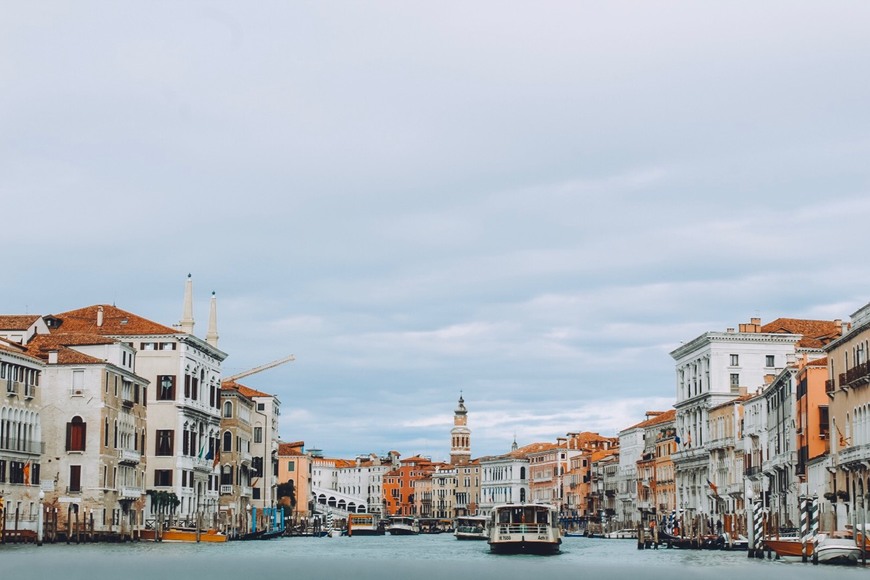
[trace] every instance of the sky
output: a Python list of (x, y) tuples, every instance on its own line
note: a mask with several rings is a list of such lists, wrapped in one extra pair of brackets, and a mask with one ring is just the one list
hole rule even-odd
[(209, 296), (216, 291), (220, 340), (226, 376), (293, 354), (295, 361), (241, 380), (247, 386), (277, 395), (282, 405), (280, 436), (339, 458), (393, 450), (447, 460), (454, 409), (461, 393), (466, 403), (474, 457), (507, 452), (514, 438), (521, 445), (587, 429), (611, 436), (675, 402), (674, 348), (706, 331), (723, 331), (755, 317), (844, 318), (870, 301), (866, 222), (870, 211), (870, 34), (870, 2), (475, 1), (471, 2), (160, 1), (4, 2), (0, 30), (0, 205), (3, 233), (0, 314), (51, 313), (108, 303), (169, 326), (180, 321), (185, 278), (192, 273), (197, 336), (206, 336)]

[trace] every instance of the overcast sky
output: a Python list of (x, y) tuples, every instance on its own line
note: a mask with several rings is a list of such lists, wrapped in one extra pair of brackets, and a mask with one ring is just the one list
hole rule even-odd
[(586, 429), (612, 435), (675, 401), (674, 368), (669, 352), (697, 335), (762, 317), (844, 318), (870, 300), (867, 223), (870, 215), (870, 2), (487, 2), (216, 2), (27, 2), (3, 2), (0, 23), (0, 205), (3, 235), (0, 313), (52, 313), (107, 302), (167, 325), (180, 320), (185, 277), (193, 273), (197, 335), (205, 337), (210, 291), (217, 291), (220, 340), (227, 376), (293, 353), (297, 361), (241, 381), (282, 400), (281, 436), (338, 457), (389, 450), (447, 459), (453, 411), (461, 391), (468, 407), (474, 457), (507, 451), (515, 435), (520, 445)]

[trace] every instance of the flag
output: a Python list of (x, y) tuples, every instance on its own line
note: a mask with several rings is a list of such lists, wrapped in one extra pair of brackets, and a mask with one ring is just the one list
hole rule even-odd
[(839, 439), (839, 447), (847, 447), (851, 445), (850, 439), (845, 437), (840, 429), (838, 425), (835, 424), (838, 433)]
[(681, 440), (682, 439), (678, 436), (675, 436), (675, 442), (678, 444), (680, 444)]
[(717, 486), (709, 479), (706, 480), (706, 481), (713, 492), (715, 497), (719, 497), (718, 490)]
[(216, 443), (215, 447), (215, 451), (213, 461), (213, 467), (212, 465), (213, 470), (217, 467), (220, 461), (220, 445)]
[(23, 473), (24, 485), (30, 485), (31, 462), (28, 461), (23, 467)]
[(199, 459), (203, 459), (203, 457), (205, 446), (205, 441), (203, 440), (199, 450), (198, 457)]

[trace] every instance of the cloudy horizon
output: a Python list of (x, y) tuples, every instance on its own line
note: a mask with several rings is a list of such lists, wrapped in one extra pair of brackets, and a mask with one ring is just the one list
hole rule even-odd
[(447, 460), (453, 414), (460, 392), (467, 403), (474, 457), (507, 452), (515, 436), (520, 445), (586, 430), (611, 435), (674, 403), (674, 348), (706, 331), (722, 331), (752, 318), (844, 319), (870, 300), (870, 273), (861, 260), (867, 230), (870, 80), (865, 76), (870, 5), (851, 2), (494, 2), (419, 4), (396, 2), (84, 2), (7, 2), (0, 30), (0, 194), (6, 236), (0, 312), (50, 314), (106, 302), (168, 326), (180, 320), (185, 276), (193, 274), (197, 336), (205, 336), (210, 292), (217, 292), (220, 348), (228, 353), (226, 376), (293, 354), (297, 360), (240, 381), (282, 400), (281, 436), (338, 458), (393, 450)]

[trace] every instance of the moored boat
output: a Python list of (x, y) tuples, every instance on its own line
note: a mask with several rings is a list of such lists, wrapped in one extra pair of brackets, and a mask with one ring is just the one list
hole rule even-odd
[(462, 516), (456, 518), (454, 529), (454, 535), (457, 540), (488, 540), (486, 528), (487, 518), (484, 516)]
[(377, 514), (367, 513), (351, 513), (348, 518), (347, 527), (347, 536), (361, 536), (384, 535), (385, 531), (384, 525), (379, 519)]
[(215, 530), (200, 530), (198, 535), (196, 529), (180, 528), (170, 528), (162, 531), (158, 541), (155, 529), (146, 529), (141, 531), (140, 539), (144, 541), (185, 542), (208, 542), (219, 543), (227, 541), (227, 536)]
[[(763, 542), (765, 546), (782, 558), (800, 558), (803, 554), (803, 544), (800, 538), (795, 536), (783, 536), (779, 537), (773, 536), (764, 538)], [(806, 544), (806, 555), (810, 557), (813, 553), (813, 543), (809, 540)]]
[(490, 550), (494, 553), (503, 554), (527, 553), (532, 554), (559, 554), (561, 542), (558, 511), (554, 506), (543, 504), (502, 504), (494, 506), (489, 517), (488, 529)]
[(854, 538), (851, 535), (847, 535), (837, 532), (830, 534), (821, 533), (816, 537), (813, 557), (818, 563), (824, 564), (856, 565), (861, 555), (861, 549), (856, 543)]
[(415, 535), (419, 534), (419, 525), (416, 519), (417, 518), (404, 516), (391, 516), (385, 530), (391, 535)]
[(637, 529), (627, 528), (606, 533), (603, 537), (610, 539), (638, 539), (638, 534)]

